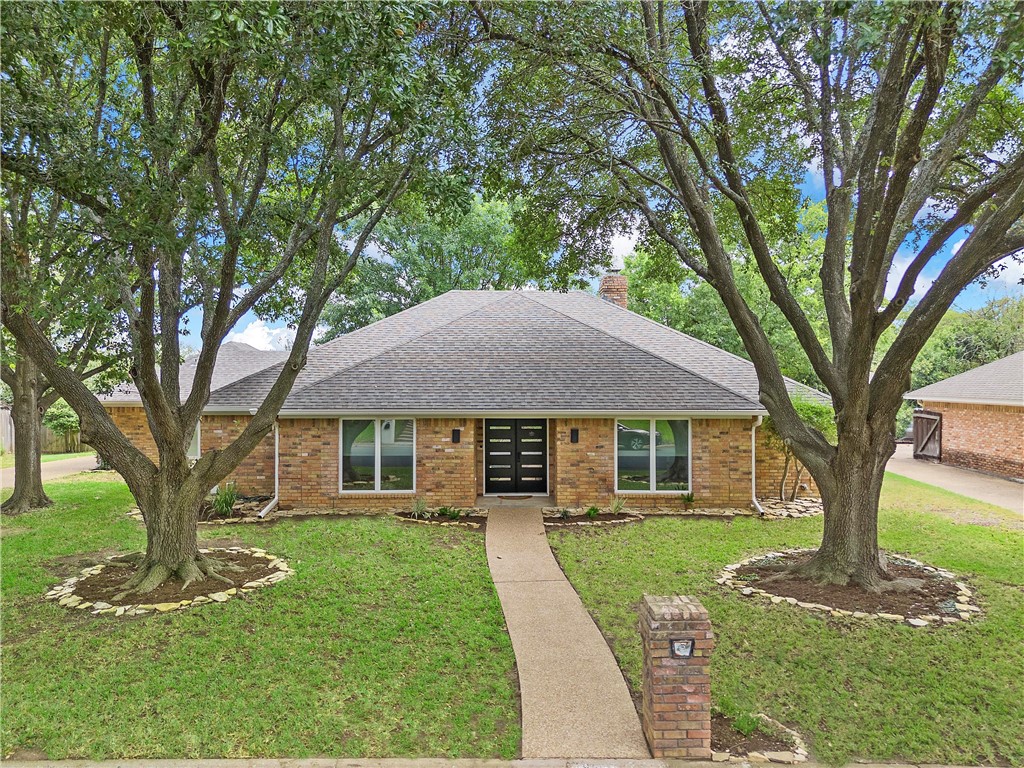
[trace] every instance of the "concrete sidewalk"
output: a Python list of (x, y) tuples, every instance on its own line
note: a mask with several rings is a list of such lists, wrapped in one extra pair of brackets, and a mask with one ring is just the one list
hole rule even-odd
[[(652, 759), (525, 759), (521, 760), (413, 758), (362, 759), (307, 758), (303, 759), (196, 759), (115, 760), (99, 761), (74, 760), (60, 761), (3, 761), (4, 768), (276, 768), (720, 768), (724, 766), (768, 766), (764, 763), (718, 763), (677, 759), (656, 760)], [(967, 766), (953, 766), (888, 763), (884, 764), (850, 763), (843, 768), (971, 768)], [(826, 768), (817, 763), (802, 763), (800, 768)]]
[(489, 511), (486, 538), (488, 560), (517, 660), (522, 710), (522, 754), (524, 758), (650, 758), (650, 754), (630, 694), (611, 650), (556, 562), (548, 544), (539, 507), (525, 508), (496, 508)]
[[(96, 460), (93, 455), (41, 463), (41, 476), (43, 483), (74, 474), (90, 470), (96, 467)], [(13, 488), (15, 471), (14, 467), (0, 469), (0, 488)]]
[(913, 458), (913, 447), (908, 444), (898, 444), (894, 455), (887, 464), (887, 471), (912, 479), (927, 483), (952, 492), (1007, 509), (1024, 516), (1024, 484), (982, 473)]

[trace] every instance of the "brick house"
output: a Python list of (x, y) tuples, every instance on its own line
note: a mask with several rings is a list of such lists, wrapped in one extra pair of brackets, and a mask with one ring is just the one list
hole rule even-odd
[(905, 399), (918, 401), (922, 408), (915, 413), (916, 430), (915, 457), (1018, 479), (1024, 479), (1024, 351), (907, 393)]
[[(231, 477), (242, 494), (274, 494), (280, 507), (334, 510), (407, 509), (418, 496), (431, 505), (473, 506), (486, 496), (538, 496), (548, 504), (566, 507), (606, 505), (618, 494), (634, 508), (678, 508), (690, 493), (701, 507), (756, 507), (757, 488), (780, 464), (780, 456), (766, 445), (756, 374), (750, 362), (626, 310), (626, 278), (614, 273), (603, 278), (600, 295), (530, 291), (453, 291), (310, 350), (307, 361), (281, 411), (275, 428)], [(197, 452), (215, 449), (241, 431), (277, 376), (282, 361), (249, 355), (241, 370), (232, 369), (233, 349), (225, 364), (218, 358), (218, 376), (192, 446)], [(139, 444), (147, 445), (147, 424), (137, 396), (126, 390), (105, 402), (120, 428)], [(811, 396), (824, 396), (793, 381), (789, 387)]]

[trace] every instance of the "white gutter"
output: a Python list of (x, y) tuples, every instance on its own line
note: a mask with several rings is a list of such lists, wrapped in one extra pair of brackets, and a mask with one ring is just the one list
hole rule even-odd
[[(766, 410), (722, 410), (718, 411), (698, 410), (684, 411), (616, 410), (612, 411), (521, 409), (487, 411), (461, 408), (449, 409), (394, 410), (383, 408), (372, 409), (280, 411), (278, 419), (309, 418), (353, 418), (357, 417), (420, 418), (452, 417), (457, 418), (655, 418), (661, 419), (684, 418), (746, 418), (766, 415)], [(226, 415), (250, 413), (255, 409), (225, 408), (214, 407), (204, 409), (204, 415)]]
[(756, 482), (756, 429), (763, 423), (763, 416), (758, 415), (751, 429), (751, 464), (752, 474), (751, 485), (752, 505), (759, 514), (763, 516), (766, 514), (757, 499)]
[(257, 518), (262, 519), (278, 505), (279, 501), (279, 433), (277, 421), (275, 419), (274, 428), (274, 495), (271, 501), (257, 514)]

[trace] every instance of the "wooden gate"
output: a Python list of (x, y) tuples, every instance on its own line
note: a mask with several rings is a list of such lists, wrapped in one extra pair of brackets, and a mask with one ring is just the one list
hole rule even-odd
[(941, 413), (918, 410), (913, 413), (913, 458), (941, 460)]

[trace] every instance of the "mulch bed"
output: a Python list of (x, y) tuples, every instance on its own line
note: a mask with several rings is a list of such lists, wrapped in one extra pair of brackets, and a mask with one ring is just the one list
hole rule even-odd
[[(154, 590), (141, 595), (129, 595), (132, 600), (151, 604), (187, 600), (214, 592), (230, 589), (267, 576), (277, 570), (268, 566), (269, 560), (241, 552), (219, 551), (208, 555), (221, 563), (229, 563), (241, 567), (241, 571), (220, 571), (223, 576), (232, 581), (231, 585), (216, 580), (208, 579), (191, 584), (187, 589), (182, 590), (182, 582), (172, 577)], [(75, 585), (74, 594), (89, 602), (115, 603), (113, 597), (123, 590), (123, 585), (137, 570), (134, 565), (127, 567), (112, 567), (108, 565), (96, 575), (85, 577)]]
[[(902, 563), (891, 557), (888, 571), (893, 577), (921, 579), (924, 583), (919, 591), (870, 593), (856, 586), (821, 585), (793, 576), (779, 576), (779, 565), (791, 565), (805, 558), (807, 554), (799, 553), (773, 558), (770, 563), (756, 563), (738, 568), (735, 572), (736, 578), (785, 598), (795, 598), (798, 602), (821, 604), (837, 609), (862, 612), (907, 615), (955, 613), (953, 604), (960, 601), (958, 588), (953, 580), (945, 578), (916, 565)], [(775, 576), (768, 584), (764, 580)]]
[(239, 496), (228, 515), (221, 515), (211, 502), (205, 502), (198, 512), (198, 518), (201, 522), (250, 517), (255, 516), (264, 509), (273, 497), (268, 495), (259, 496)]
[(643, 520), (642, 516), (626, 513), (600, 513), (594, 516), (580, 515), (573, 515), (567, 518), (555, 517), (544, 517), (544, 524), (549, 527), (560, 528), (570, 528), (591, 523), (614, 523), (639, 522)]
[(793, 745), (780, 737), (766, 733), (759, 728), (748, 736), (735, 728), (733, 719), (719, 713), (712, 716), (711, 723), (711, 747), (714, 752), (728, 752), (733, 755), (743, 756), (753, 752), (781, 752), (793, 750)]

